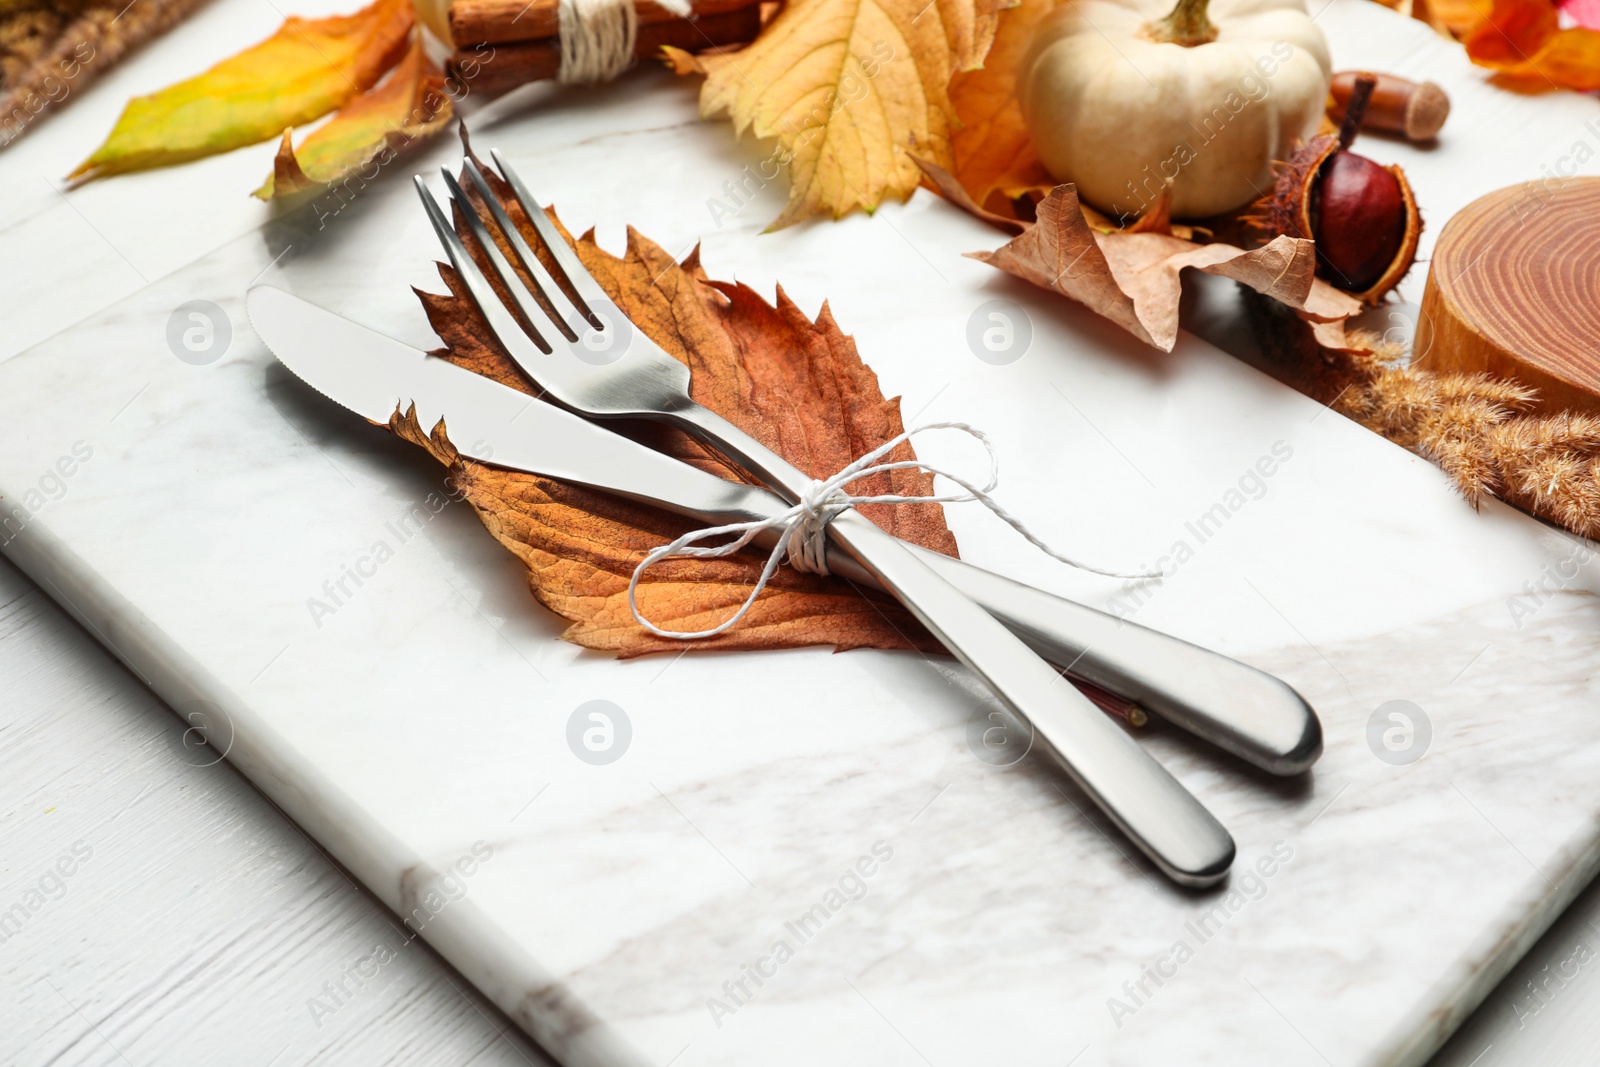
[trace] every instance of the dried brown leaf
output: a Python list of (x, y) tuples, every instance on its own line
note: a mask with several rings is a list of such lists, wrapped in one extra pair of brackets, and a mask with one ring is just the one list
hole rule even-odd
[(1039, 206), (1038, 221), (999, 250), (968, 254), (976, 259), (1082, 303), (1145, 342), (1168, 351), (1176, 342), (1181, 269), (1189, 267), (1233, 279), (1294, 308), (1303, 308), (1312, 296), (1315, 264), (1311, 242), (1282, 236), (1251, 251), (1220, 243), (1201, 245), (1159, 232), (1096, 234), (1082, 215), (1074, 186), (1062, 185), (1053, 190)]
[[(692, 369), (692, 395), (813, 476), (828, 476), (903, 429), (897, 401), (883, 399), (876, 377), (824, 307), (813, 320), (780, 290), (772, 304), (744, 285), (707, 280), (694, 252), (680, 265), (657, 245), (630, 229), (625, 255), (614, 257), (595, 243), (592, 232), (571, 243), (600, 284), (640, 330)], [(681, 642), (652, 636), (635, 623), (627, 602), (628, 578), (648, 551), (700, 525), (660, 510), (537, 476), (494, 468), (464, 458), (449, 444), (446, 426), (427, 432), (409, 415), (395, 414), (390, 428), (451, 468), (454, 484), (493, 535), (527, 565), (531, 589), (540, 602), (572, 622), (564, 638), (626, 657), (683, 647)], [(767, 649), (819, 645), (939, 651), (939, 646), (896, 601), (836, 579), (781, 568), (741, 625), (717, 637), (694, 642), (695, 649)], [(638, 588), (641, 608), (656, 624), (669, 629), (706, 629), (728, 617), (746, 597), (764, 561), (752, 553), (723, 559), (666, 560), (650, 570)], [(474, 309), (453, 270), (440, 266), (449, 295), (419, 294), (431, 323), (447, 347), (435, 354), (524, 391), (535, 392)], [(905, 539), (954, 556), (956, 547), (938, 504), (862, 507), (877, 524)], [(728, 478), (740, 473), (689, 436), (670, 428), (640, 427), (654, 447)], [(925, 495), (932, 491), (931, 475), (905, 469), (855, 483), (861, 492)], [(539, 249), (536, 231), (514, 210), (514, 218), (530, 244)], [(902, 445), (891, 458), (913, 459), (910, 445)]]

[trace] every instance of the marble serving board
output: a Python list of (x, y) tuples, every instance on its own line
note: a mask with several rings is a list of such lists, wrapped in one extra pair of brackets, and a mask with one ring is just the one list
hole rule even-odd
[[(275, 364), (249, 329), (242, 294), (260, 276), (422, 346), (433, 344), (409, 284), (438, 289), (433, 239), (401, 173), (279, 219), (0, 366), (2, 548), (350, 870), (563, 1062), (575, 1067), (728, 1064), (1409, 1064), (1421, 1062), (1590, 877), (1600, 859), (1600, 731), (1591, 666), (1600, 650), (1597, 572), (1588, 545), (1500, 506), (1467, 507), (1437, 470), (1186, 333), (1172, 354), (1151, 352), (1095, 317), (959, 255), (998, 244), (996, 234), (925, 193), (869, 216), (762, 235), (783, 195), (746, 177), (765, 154), (696, 119), (693, 92), (641, 80), (561, 96), (540, 88), (480, 119), (479, 146), (498, 146), (571, 223), (619, 250), (627, 221), (681, 256), (701, 239), (707, 272), (834, 313), (912, 423), (960, 418), (992, 433), (1003, 458), (1002, 501), (1061, 548), (1112, 565), (1171, 563), (1171, 579), (1138, 588), (1062, 570), (978, 510), (948, 509), (964, 557), (1244, 658), (1294, 683), (1322, 713), (1328, 751), (1311, 775), (1276, 781), (1156, 723), (1142, 732), (1149, 746), (1235, 833), (1240, 857), (1227, 887), (1198, 894), (1165, 883), (1060, 775), (1034, 759), (999, 768), (973, 754), (989, 701), (958, 666), (909, 654), (812, 651), (613, 660), (559, 641), (562, 623), (530, 599), (520, 567), (444, 489), (441, 468), (418, 451), (336, 409)], [(1600, 108), (1587, 98), (1522, 101), (1483, 87), (1458, 54), (1375, 5), (1341, 0), (1322, 11), (1338, 61), (1445, 81), (1466, 113), (1461, 136), (1430, 153), (1378, 142), (1370, 152), (1411, 167), (1421, 200), (1441, 217), (1485, 188), (1535, 178)], [(630, 728), (620, 758), (597, 765), (570, 740), (573, 715), (594, 700), (620, 710)], [(1027, 325), (1027, 351), (1006, 365), (980, 360), (965, 338), (996, 300)], [(355, 969), (281, 1024), (308, 1031), (374, 979)], [(977, 462), (970, 448), (930, 436), (918, 449), (950, 465)], [(1477, 123), (1513, 130), (1520, 150), (1470, 144)], [(400, 163), (409, 173), (456, 160), (443, 143)]]

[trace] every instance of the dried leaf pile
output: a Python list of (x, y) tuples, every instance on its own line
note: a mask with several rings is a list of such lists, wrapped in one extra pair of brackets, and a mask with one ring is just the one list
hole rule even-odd
[(786, 5), (752, 46), (696, 57), (666, 48), (670, 64), (678, 73), (705, 75), (700, 104), (705, 117), (730, 117), (737, 134), (776, 138), (780, 148), (760, 167), (760, 178), (768, 181), (788, 172), (790, 200), (773, 229), (819, 213), (839, 217), (855, 209), (871, 210), (886, 199), (906, 199), (922, 180), (917, 168), (925, 162), (956, 177), (974, 203), (997, 217), (1017, 219), (1014, 199), (1043, 196), (1054, 184), (1034, 152), (1015, 94), (1015, 69), (1029, 45), (1034, 26), (1059, 0), (809, 0)]
[[(590, 232), (572, 244), (582, 260), (635, 326), (692, 369), (692, 395), (813, 476), (826, 477), (903, 430), (898, 401), (883, 399), (877, 380), (825, 307), (812, 320), (779, 290), (773, 305), (746, 286), (707, 279), (695, 252), (679, 264), (653, 242), (629, 229), (627, 251), (620, 259), (599, 248)], [(563, 637), (587, 647), (629, 656), (684, 647), (683, 643), (651, 635), (634, 622), (627, 600), (628, 578), (647, 552), (700, 525), (656, 509), (541, 477), (484, 466), (460, 455), (449, 443), (445, 426), (428, 433), (410, 415), (395, 414), (390, 428), (451, 468), (453, 483), (493, 535), (526, 565), (534, 597), (572, 623)], [(938, 651), (939, 644), (893, 599), (859, 590), (843, 580), (780, 569), (744, 622), (723, 635), (694, 642), (695, 649), (771, 649), (817, 645)], [(638, 589), (641, 610), (663, 628), (700, 629), (721, 622), (743, 601), (761, 569), (761, 557), (742, 554), (725, 559), (673, 559), (652, 567)], [(439, 266), (450, 295), (418, 294), (435, 331), (447, 346), (435, 354), (523, 391), (536, 393), (478, 315), (453, 269)], [(956, 547), (938, 504), (862, 507), (877, 524), (907, 540), (954, 556)], [(655, 448), (721, 476), (749, 479), (679, 430), (651, 426), (637, 429)], [(929, 494), (933, 478), (923, 472), (903, 470), (859, 482), (862, 492)], [(539, 248), (537, 234), (513, 206), (514, 219), (532, 247)], [(914, 458), (905, 444), (891, 458)]]

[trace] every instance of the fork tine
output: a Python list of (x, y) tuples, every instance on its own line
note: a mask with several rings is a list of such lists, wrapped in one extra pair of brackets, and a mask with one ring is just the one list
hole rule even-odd
[(538, 333), (536, 325), (541, 319), (554, 322), (565, 336), (569, 333), (567, 324), (541, 306), (521, 280), (489, 233), (483, 219), (467, 197), (465, 192), (447, 167), (440, 167), (451, 196), (463, 215), (475, 239), (486, 255), (493, 269), (534, 332)]
[(604, 328), (604, 321), (594, 313), (594, 307), (608, 305), (609, 298), (567, 243), (556, 230), (537, 199), (533, 196), (497, 150), (491, 149), (491, 155), (500, 173), (510, 186), (514, 197), (535, 226), (536, 230), (579, 297), (580, 309), (596, 329)]
[[(531, 334), (520, 325), (501, 301), (487, 278), (473, 259), (421, 176), (417, 174), (413, 180), (431, 223), (452, 264), (467, 287), (475, 303), (488, 321), (491, 331), (509, 347), (520, 337), (528, 337), (544, 354), (549, 355), (554, 351), (536, 330)], [(470, 222), (478, 220), (476, 214), (468, 208), (465, 212)], [(522, 288), (513, 275), (511, 290), (515, 293)], [(491, 255), (498, 254), (491, 241), (484, 246), (492, 250)], [(475, 236), (482, 240), (487, 238), (475, 230)]]
[(512, 246), (514, 252), (531, 279), (533, 286), (544, 299), (546, 313), (569, 341), (577, 341), (579, 333), (561, 312), (562, 302), (568, 302), (559, 285), (527, 243), (519, 229), (514, 225), (501, 204), (490, 188), (476, 162), (469, 157), (464, 164), (464, 169), (493, 217), (496, 224)]

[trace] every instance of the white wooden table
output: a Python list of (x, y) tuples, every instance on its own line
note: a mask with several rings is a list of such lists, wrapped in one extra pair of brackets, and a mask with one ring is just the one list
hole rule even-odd
[[(183, 723), (31, 582), (0, 559), (0, 994), (0, 1064), (549, 1064), (549, 1060), (227, 764), (183, 743)], [(270, 166), (271, 145), (62, 195), (57, 182), (111, 124), (125, 99), (180, 77), (273, 31), (283, 15), (269, 0), (220, 0), (93, 87), (0, 159), (0, 361), (74, 323), (266, 219), (269, 209), (243, 196)], [(1600, 887), (1590, 887), (1433, 1061), (1441, 1067), (1590, 1063), (1600, 1030)], [(313, 1018), (315, 1042), (286, 1040), (284, 1020)], [(299, 0), (296, 14), (340, 10), (345, 0)]]

